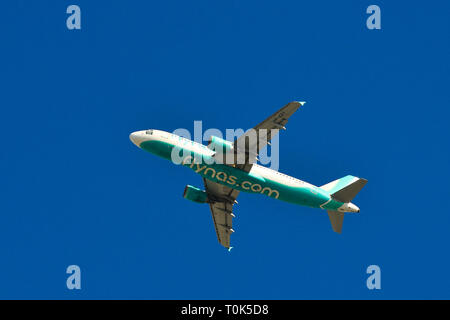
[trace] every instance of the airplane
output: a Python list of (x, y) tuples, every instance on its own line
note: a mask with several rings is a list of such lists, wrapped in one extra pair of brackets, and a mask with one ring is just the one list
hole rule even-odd
[[(208, 146), (165, 131), (153, 129), (137, 131), (130, 134), (130, 140), (138, 147), (163, 158), (173, 161), (173, 155), (182, 153), (182, 160), (180, 164), (190, 168), (203, 177), (204, 190), (190, 185), (185, 186), (183, 197), (194, 202), (209, 204), (216, 233), (219, 243), (231, 251), (230, 236), (234, 231), (232, 227), (233, 207), (240, 192), (260, 194), (276, 199), (299, 205), (322, 209), (327, 211), (333, 232), (341, 233), (345, 213), (359, 213), (360, 209), (351, 202), (356, 195), (366, 184), (368, 180), (349, 175), (318, 187), (264, 166), (257, 164), (259, 151), (270, 144), (271, 138), (281, 130), (285, 130), (285, 126), (292, 114), (306, 103), (295, 101), (289, 103), (252, 129), (246, 132), (232, 142), (211, 135)], [(223, 161), (224, 156), (232, 154), (231, 161)], [(256, 134), (257, 139), (252, 141), (250, 133)]]

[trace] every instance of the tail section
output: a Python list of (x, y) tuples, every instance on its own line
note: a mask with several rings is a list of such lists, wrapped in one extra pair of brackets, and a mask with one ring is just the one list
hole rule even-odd
[(362, 178), (355, 177), (350, 175), (336, 180), (320, 187), (322, 189), (328, 191), (333, 198), (341, 202), (345, 203), (349, 203), (364, 186), (367, 182), (367, 180)]
[(344, 217), (344, 213), (342, 212), (331, 210), (327, 210), (328, 214), (332, 227), (333, 231), (340, 234), (342, 230), (343, 221)]
[(330, 193), (331, 197), (336, 200), (345, 204), (337, 210), (327, 210), (333, 231), (341, 234), (344, 216), (344, 212), (359, 212), (359, 208), (350, 202), (356, 195), (364, 186), (368, 181), (365, 179), (356, 177), (350, 175), (336, 180), (329, 183), (320, 187), (322, 189)]

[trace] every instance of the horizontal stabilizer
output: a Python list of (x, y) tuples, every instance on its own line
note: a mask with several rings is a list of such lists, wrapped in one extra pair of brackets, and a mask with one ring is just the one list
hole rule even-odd
[(336, 233), (341, 233), (343, 224), (344, 214), (344, 213), (337, 211), (331, 210), (327, 210), (328, 214), (332, 227), (333, 231), (338, 232)]

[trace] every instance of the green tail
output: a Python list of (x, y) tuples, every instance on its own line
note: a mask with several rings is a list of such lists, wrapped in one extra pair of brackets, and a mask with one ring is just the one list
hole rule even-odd
[[(340, 202), (354, 206), (353, 204), (350, 204), (351, 201), (356, 195), (364, 186), (368, 181), (365, 179), (356, 177), (349, 175), (331, 182), (325, 185), (321, 186), (321, 188), (329, 193), (331, 197)], [(333, 231), (341, 234), (343, 222), (344, 216), (344, 212), (335, 210), (327, 210), (332, 227)], [(349, 211), (355, 212), (355, 211), (350, 209)], [(358, 213), (360, 208), (354, 207), (358, 209)]]

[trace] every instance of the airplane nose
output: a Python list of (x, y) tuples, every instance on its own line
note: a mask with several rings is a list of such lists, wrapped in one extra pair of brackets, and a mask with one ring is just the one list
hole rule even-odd
[(132, 142), (136, 145), (139, 146), (137, 141), (138, 141), (137, 135), (138, 136), (136, 132), (132, 132), (129, 137)]
[(141, 131), (135, 131), (137, 132), (132, 132), (129, 137), (132, 142), (137, 146), (140, 147), (140, 144), (144, 141), (145, 141), (144, 133)]

